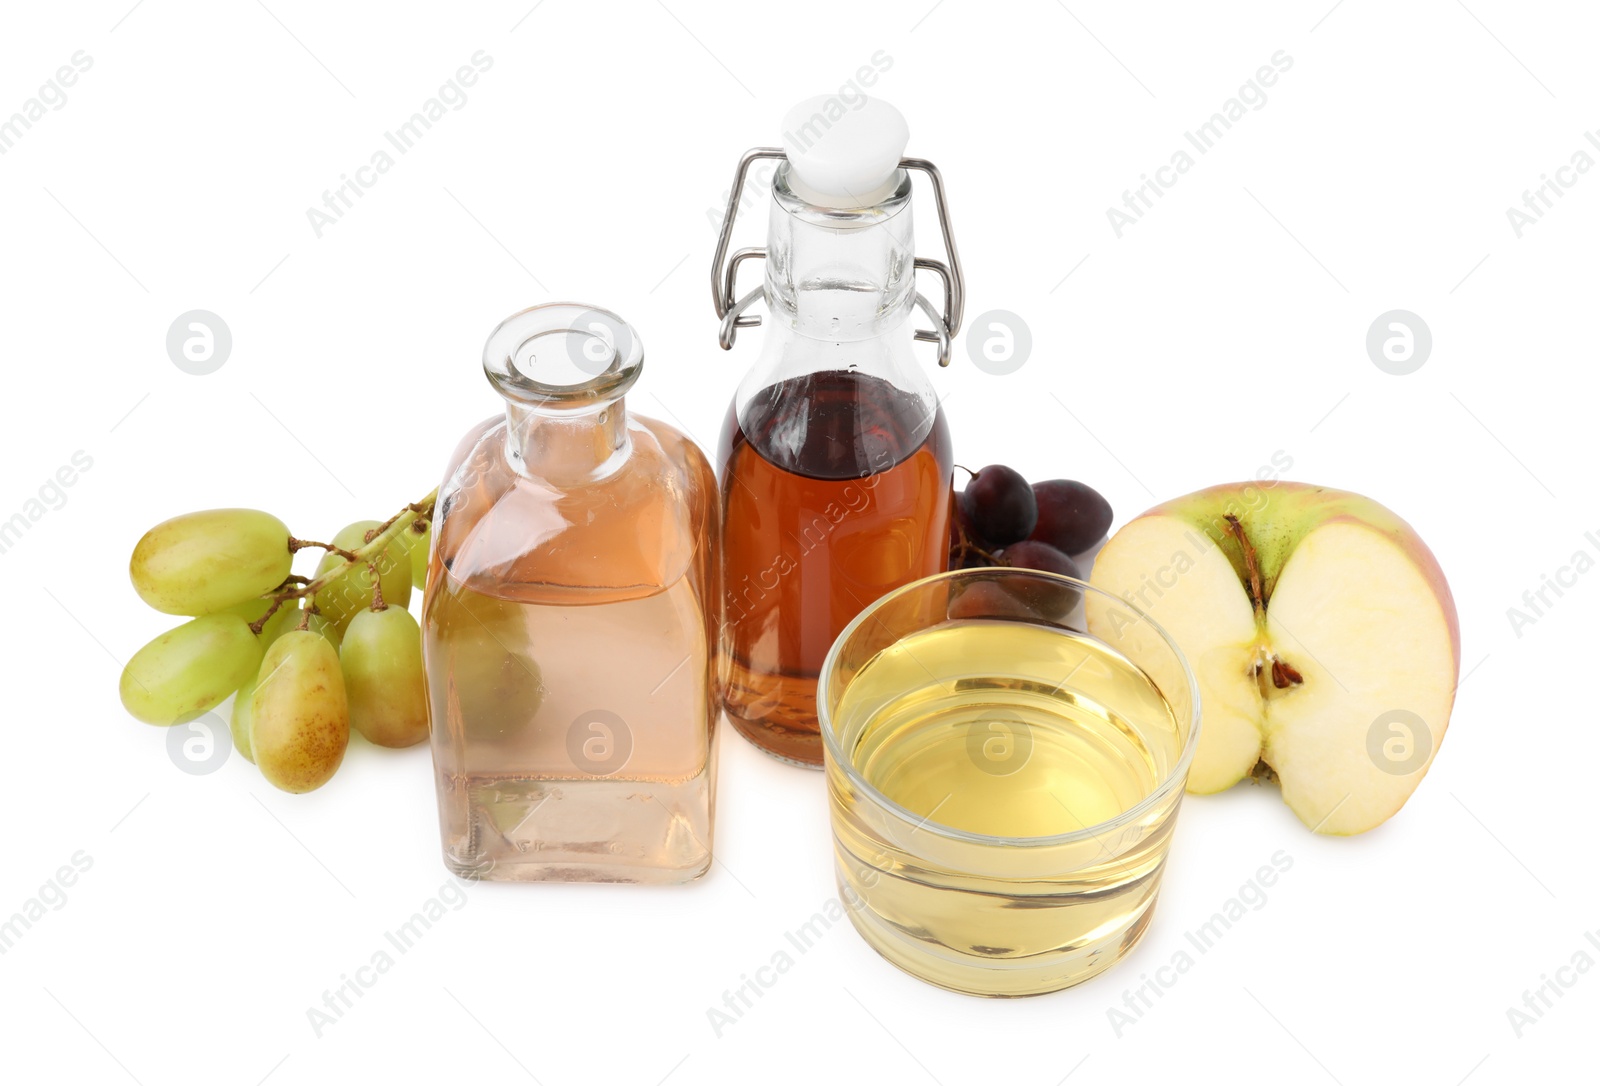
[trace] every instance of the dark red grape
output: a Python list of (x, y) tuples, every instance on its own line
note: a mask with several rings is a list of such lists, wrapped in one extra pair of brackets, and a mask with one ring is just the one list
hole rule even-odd
[[(1050, 545), (1033, 540), (1025, 540), (1004, 549), (996, 556), (1002, 565), (1018, 568), (1037, 570), (1081, 579), (1077, 565), (1070, 556)], [(1067, 613), (1078, 601), (1080, 593), (1077, 588), (1043, 580), (1016, 579), (1006, 582), (1007, 588), (1037, 613), (1046, 617), (1058, 617)]]
[(1012, 544), (997, 554), (1000, 564), (1020, 568), (1032, 569), (1079, 578), (1079, 568), (1070, 556), (1054, 546), (1031, 539)]
[(960, 586), (947, 604), (947, 616), (952, 619), (1037, 618), (1028, 606), (1017, 596), (1006, 590), (1002, 585), (992, 581), (981, 580)]
[(1106, 499), (1086, 484), (1071, 480), (1057, 479), (1034, 484), (1032, 490), (1036, 499), (1037, 521), (1026, 538), (1047, 544), (1069, 555), (1081, 554), (1105, 537), (1113, 519), (1113, 511)]
[(1022, 475), (1013, 469), (1000, 465), (990, 465), (978, 471), (958, 497), (958, 509), (967, 530), (992, 548), (1006, 546), (1026, 539), (1034, 529), (1038, 518), (1038, 507), (1033, 490)]

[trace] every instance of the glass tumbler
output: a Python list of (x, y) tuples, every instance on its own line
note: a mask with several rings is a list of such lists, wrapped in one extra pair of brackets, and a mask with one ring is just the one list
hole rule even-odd
[(1138, 608), (1075, 579), (1013, 567), (954, 571), (922, 579), (882, 597), (844, 629), (821, 668), (819, 705), (840, 896), (858, 932), (885, 958), (920, 979), (955, 991), (986, 996), (1021, 996), (1058, 990), (1090, 978), (1121, 958), (1149, 925), (1198, 733), (1199, 705), (1194, 676), (1171, 638)]

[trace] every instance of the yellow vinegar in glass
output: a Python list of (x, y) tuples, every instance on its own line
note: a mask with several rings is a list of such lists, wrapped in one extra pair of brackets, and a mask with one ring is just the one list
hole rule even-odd
[(916, 975), (957, 990), (1014, 996), (1052, 990), (1087, 978), (1113, 962), (1144, 930), (1183, 789), (1168, 788), (1132, 818), (1104, 827), (1154, 796), (1181, 757), (1185, 734), (1172, 709), (1146, 673), (1112, 648), (1084, 634), (1050, 625), (998, 619), (944, 622), (909, 634), (879, 650), (852, 675), (839, 696), (831, 722), (846, 758), (870, 792), (830, 765), (839, 879), (853, 921), (876, 950)]

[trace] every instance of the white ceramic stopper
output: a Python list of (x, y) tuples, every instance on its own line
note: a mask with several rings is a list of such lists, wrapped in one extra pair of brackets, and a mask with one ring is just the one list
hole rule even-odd
[(893, 180), (910, 135), (904, 116), (892, 105), (877, 99), (857, 97), (847, 101), (836, 94), (806, 99), (792, 108), (783, 118), (783, 148), (791, 166), (790, 181), (797, 195), (821, 207), (858, 208), (874, 206), (893, 192)]

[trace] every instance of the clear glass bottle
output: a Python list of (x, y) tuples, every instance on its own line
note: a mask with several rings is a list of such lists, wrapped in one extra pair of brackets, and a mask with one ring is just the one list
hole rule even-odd
[[(797, 107), (787, 118), (784, 157), (773, 178), (763, 292), (770, 314), (759, 358), (741, 382), (727, 416), (719, 451), (723, 506), (725, 707), (733, 727), (765, 751), (791, 763), (820, 767), (823, 756), (817, 721), (816, 680), (831, 643), (856, 615), (885, 593), (948, 567), (953, 455), (945, 419), (914, 342), (911, 312), (917, 303), (910, 177), (901, 164), (905, 121), (882, 102), (827, 126), (809, 143), (793, 134), (827, 103), (816, 99)], [(726, 346), (744, 305), (718, 294)], [(747, 156), (739, 175), (754, 157), (779, 155), (759, 149)], [(722, 277), (720, 253), (713, 283)]]
[(716, 483), (707, 459), (690, 440), (669, 425), (627, 413), (623, 396), (641, 374), (642, 349), (630, 326), (601, 309), (562, 304), (531, 307), (501, 323), (485, 346), (484, 369), (507, 409), (469, 432), (453, 456), (439, 495), (423, 621), (433, 751), (445, 864), (461, 876), (530, 881), (682, 882), (704, 874), (711, 861), (719, 623)]

